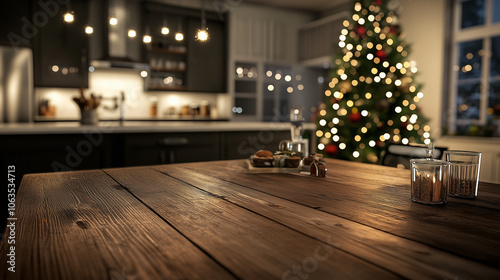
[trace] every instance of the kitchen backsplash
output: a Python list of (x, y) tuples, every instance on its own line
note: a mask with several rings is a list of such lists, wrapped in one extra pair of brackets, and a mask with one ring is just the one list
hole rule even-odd
[[(193, 113), (192, 108), (198, 108), (199, 115), (201, 106), (210, 106), (211, 118), (229, 118), (230, 114), (229, 98), (227, 94), (178, 92), (144, 92), (144, 79), (138, 71), (129, 69), (97, 69), (89, 74), (89, 88), (84, 90), (86, 96), (90, 96), (90, 92), (103, 97), (101, 104), (98, 109), (99, 119), (120, 119), (120, 113), (119, 105), (121, 92), (125, 92), (125, 106), (124, 115), (125, 119), (147, 119), (152, 118), (152, 106), (156, 105), (156, 118), (173, 118), (182, 113), (186, 113), (186, 107), (190, 108), (188, 112)], [(35, 88), (35, 103), (37, 107), (35, 115), (39, 118), (46, 118), (59, 120), (78, 120), (80, 115), (78, 106), (72, 99), (80, 94), (78, 89), (56, 88)], [(45, 105), (42, 114), (39, 108), (41, 104)], [(114, 98), (118, 98), (118, 108), (116, 108)]]

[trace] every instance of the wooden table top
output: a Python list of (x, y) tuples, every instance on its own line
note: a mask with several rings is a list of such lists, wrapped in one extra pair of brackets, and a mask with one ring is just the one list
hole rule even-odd
[(412, 202), (410, 198), (410, 171), (406, 170), (335, 160), (327, 160), (327, 178), (319, 178), (296, 174), (248, 174), (244, 160), (226, 161), (25, 175), (16, 198), (15, 272), (8, 271), (9, 239), (3, 238), (0, 248), (0, 279), (321, 279), (397, 279), (401, 278), (424, 279), (500, 279), (500, 185), (480, 182), (478, 198), (471, 200), (449, 198), (445, 206), (429, 206)]

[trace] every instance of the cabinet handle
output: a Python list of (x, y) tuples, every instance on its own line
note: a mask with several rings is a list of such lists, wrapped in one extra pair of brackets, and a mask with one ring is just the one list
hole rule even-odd
[(186, 145), (190, 142), (189, 141), (187, 138), (183, 137), (167, 137), (169, 138), (164, 138), (159, 141), (160, 143), (160, 145), (167, 146)]

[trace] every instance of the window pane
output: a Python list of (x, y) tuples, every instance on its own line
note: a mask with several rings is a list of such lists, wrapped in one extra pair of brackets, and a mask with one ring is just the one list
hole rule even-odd
[(477, 40), (471, 41), (463, 42), (459, 44), (459, 79), (477, 78), (481, 78), (481, 55), (483, 52), (482, 48), (483, 44), (483, 40)]
[(500, 0), (494, 0), (493, 5), (493, 22), (495, 23), (500, 22)]
[(492, 45), (491, 50), (494, 50), (491, 52), (490, 71), (490, 77), (500, 79), (500, 52), (496, 50), (500, 50), (500, 36), (495, 36), (497, 37), (492, 37), (492, 41), (491, 39)]
[(468, 0), (462, 2), (462, 15), (461, 28), (465, 28), (479, 25), (483, 25), (485, 20), (485, 0)]
[(457, 119), (479, 119), (480, 113), (480, 83), (468, 83), (466, 84), (462, 84), (458, 86), (457, 103)]

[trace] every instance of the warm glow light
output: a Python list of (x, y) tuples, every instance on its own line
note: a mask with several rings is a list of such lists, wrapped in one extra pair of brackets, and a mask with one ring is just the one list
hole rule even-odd
[(109, 19), (109, 24), (112, 25), (116, 25), (118, 22), (117, 18), (112, 17), (112, 18)]
[(327, 122), (326, 121), (325, 119), (321, 119), (319, 122), (319, 123), (321, 126), (325, 126)]
[(175, 40), (180, 41), (184, 40), (184, 36), (183, 33), (178, 32), (178, 33), (175, 34)]
[(164, 36), (165, 35), (169, 34), (169, 28), (167, 27), (162, 27), (161, 32)]
[(197, 34), (195, 38), (197, 38), (195, 39), (203, 42), (208, 40), (209, 39), (209, 35), (207, 31), (208, 30), (204, 30), (200, 29), (201, 30), (198, 30)]
[(343, 150), (346, 148), (346, 144), (344, 143), (340, 143), (339, 146), (340, 149)]
[(143, 42), (147, 44), (152, 42), (152, 37), (148, 35), (144, 35), (143, 38)]
[(144, 70), (140, 72), (140, 76), (144, 78), (146, 78), (148, 76), (148, 72)]
[(318, 148), (319, 150), (323, 150), (325, 146), (324, 144), (320, 143), (319, 145), (318, 143)]
[(354, 151), (353, 153), (353, 157), (358, 158), (360, 154), (359, 153), (358, 151)]
[(92, 34), (93, 32), (93, 28), (90, 26), (86, 26), (85, 29), (85, 33), (88, 34)]
[(131, 29), (129, 30), (128, 31), (128, 37), (132, 38), (136, 37), (137, 34), (135, 30)]
[(69, 13), (64, 14), (64, 21), (68, 23), (70, 23), (74, 22), (74, 16), (73, 14), (68, 12)]
[(269, 90), (267, 91), (273, 91), (274, 89), (274, 85), (270, 85), (272, 84), (268, 85), (267, 89)]

